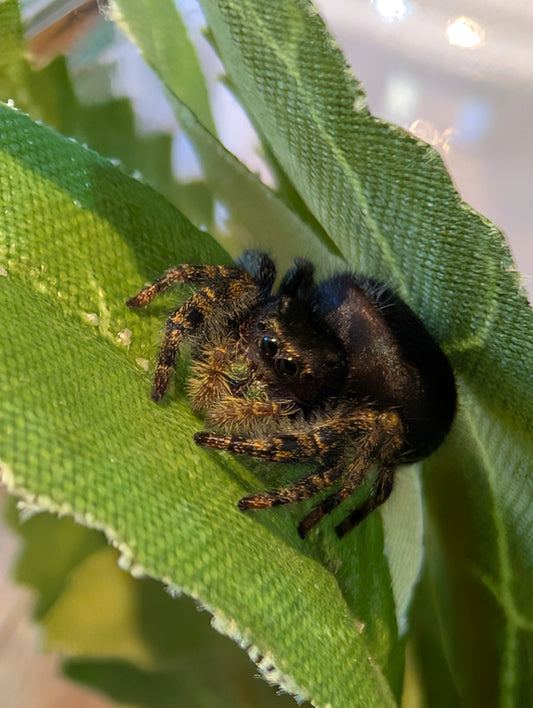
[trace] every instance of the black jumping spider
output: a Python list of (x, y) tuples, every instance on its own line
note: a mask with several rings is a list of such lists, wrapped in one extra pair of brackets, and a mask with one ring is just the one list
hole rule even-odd
[(329, 487), (336, 490), (321, 500), (297, 527), (302, 537), (358, 488), (374, 466), (375, 472), (371, 495), (335, 528), (341, 537), (390, 497), (396, 465), (423, 459), (440, 445), (448, 431), (454, 415), (456, 400), (454, 378), (447, 359), (415, 314), (387, 288), (370, 279), (348, 273), (339, 274), (316, 286), (313, 279), (314, 267), (309, 261), (297, 258), (272, 295), (276, 271), (272, 258), (258, 251), (246, 251), (234, 266), (182, 265), (168, 270), (163, 277), (141, 291), (126, 304), (133, 309), (150, 303), (156, 295), (179, 283), (191, 283), (199, 289), (169, 317), (156, 367), (152, 398), (157, 402), (165, 394), (182, 340), (189, 340), (193, 365), (188, 387), (193, 409), (205, 411), (207, 425), (220, 432), (202, 431), (193, 436), (198, 444), (277, 462), (295, 463), (316, 460), (317, 468), (281, 489), (246, 496), (237, 503), (241, 510), (264, 508), (304, 500)]

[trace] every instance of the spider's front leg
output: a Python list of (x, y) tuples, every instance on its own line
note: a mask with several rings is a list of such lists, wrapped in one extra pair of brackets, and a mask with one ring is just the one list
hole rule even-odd
[(164, 337), (156, 365), (152, 395), (153, 401), (159, 401), (166, 392), (179, 350), (180, 345), (184, 338), (199, 331), (213, 323), (223, 323), (232, 317), (238, 317), (257, 301), (259, 286), (247, 272), (236, 266), (203, 266), (181, 265), (166, 272), (164, 276), (142, 290), (127, 302), (127, 306), (133, 309), (147, 305), (160, 293), (179, 283), (200, 283), (203, 287), (171, 314), (166, 323)]
[(243, 270), (237, 266), (223, 266), (182, 264), (169, 269), (165, 272), (163, 276), (141, 290), (126, 302), (127, 308), (136, 309), (145, 306), (154, 300), (156, 296), (179, 284), (190, 283), (202, 285), (211, 282), (222, 280), (233, 280), (238, 279), (243, 275)]
[(172, 313), (166, 322), (164, 338), (159, 352), (154, 374), (154, 380), (152, 392), (152, 399), (157, 402), (162, 398), (168, 387), (170, 379), (179, 351), (180, 344), (187, 335), (192, 334), (203, 326), (211, 311), (216, 305), (218, 299), (225, 295), (220, 286), (206, 286), (192, 296), (179, 308)]

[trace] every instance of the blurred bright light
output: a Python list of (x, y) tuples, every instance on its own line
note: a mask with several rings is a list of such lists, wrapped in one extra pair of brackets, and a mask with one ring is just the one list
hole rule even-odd
[(409, 10), (409, 5), (403, 0), (373, 0), (374, 5), (379, 14), (388, 19), (397, 19), (399, 20), (406, 16)]
[(484, 40), (485, 32), (483, 28), (472, 19), (464, 16), (462, 16), (448, 23), (446, 33), (448, 40), (450, 44), (466, 48), (474, 47), (480, 45)]
[(402, 124), (410, 122), (416, 110), (419, 97), (419, 90), (417, 82), (412, 76), (404, 74), (391, 73), (387, 78), (384, 86), (383, 97), (383, 104), (385, 109), (395, 122)]

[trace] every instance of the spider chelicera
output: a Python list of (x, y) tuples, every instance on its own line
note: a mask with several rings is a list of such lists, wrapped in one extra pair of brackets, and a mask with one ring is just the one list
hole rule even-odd
[(308, 261), (297, 257), (274, 293), (275, 264), (266, 253), (246, 250), (234, 266), (181, 265), (171, 269), (128, 301), (129, 308), (142, 307), (172, 286), (187, 283), (197, 286), (194, 294), (169, 316), (156, 366), (152, 397), (157, 402), (165, 395), (181, 344), (187, 339), (191, 352), (192, 366), (188, 386), (192, 408), (205, 413), (208, 430), (196, 433), (193, 439), (201, 445), (277, 462), (291, 463), (316, 462), (314, 469), (283, 488), (252, 494), (237, 502), (241, 510), (265, 508), (305, 500), (326, 489), (331, 489), (299, 524), (298, 531), (302, 537), (348, 497), (372, 474), (372, 487), (368, 499), (351, 511), (335, 529), (341, 537), (388, 499), (392, 490), (396, 466), (424, 459), (440, 445), (452, 424), (456, 403), (455, 380), (449, 362), (417, 316), (391, 290), (373, 280), (353, 273), (340, 273), (317, 285), (314, 281), (314, 266)]

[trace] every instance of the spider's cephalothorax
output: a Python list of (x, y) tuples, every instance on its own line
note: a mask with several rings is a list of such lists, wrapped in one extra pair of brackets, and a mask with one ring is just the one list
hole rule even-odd
[(371, 495), (335, 528), (341, 537), (390, 497), (396, 465), (421, 460), (438, 447), (451, 427), (456, 405), (455, 383), (449, 362), (416, 315), (386, 287), (361, 276), (343, 273), (315, 286), (312, 263), (298, 258), (272, 293), (276, 272), (271, 258), (258, 251), (246, 251), (235, 266), (182, 265), (171, 269), (160, 279), (142, 290), (126, 304), (133, 309), (147, 304), (159, 293), (181, 282), (197, 286), (196, 292), (168, 318), (156, 368), (152, 397), (156, 402), (165, 394), (181, 343), (187, 339), (191, 349), (192, 367), (188, 388), (193, 408), (204, 411), (208, 426), (215, 430), (196, 433), (195, 439), (198, 444), (277, 462), (297, 463), (316, 460), (316, 468), (285, 488), (243, 497), (238, 504), (241, 510), (263, 508), (304, 500), (329, 487), (335, 490), (320, 501), (298, 526), (302, 537), (362, 484), (371, 468), (376, 468)]

